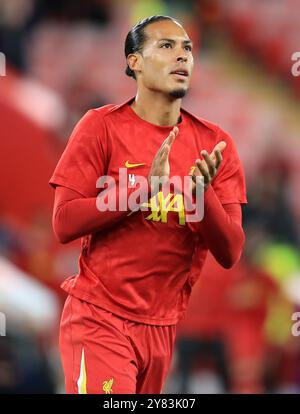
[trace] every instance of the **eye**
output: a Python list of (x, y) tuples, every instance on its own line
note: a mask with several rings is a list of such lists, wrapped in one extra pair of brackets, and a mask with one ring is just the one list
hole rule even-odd
[(185, 48), (185, 50), (187, 50), (191, 52), (192, 51), (192, 47), (188, 45), (186, 45)]
[(172, 47), (171, 43), (168, 42), (161, 45), (161, 48), (165, 47), (163, 48), (171, 48)]

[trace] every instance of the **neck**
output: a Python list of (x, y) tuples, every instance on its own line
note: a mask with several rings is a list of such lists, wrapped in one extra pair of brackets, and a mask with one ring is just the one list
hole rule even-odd
[(138, 91), (136, 95), (135, 99), (131, 106), (135, 113), (141, 118), (146, 121), (159, 126), (174, 126), (179, 122), (180, 116), (181, 99), (177, 99), (169, 97), (164, 94), (155, 91), (145, 90), (143, 91)]

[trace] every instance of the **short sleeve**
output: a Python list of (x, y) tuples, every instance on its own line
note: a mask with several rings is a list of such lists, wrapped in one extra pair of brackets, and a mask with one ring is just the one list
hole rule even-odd
[(212, 186), (219, 199), (222, 204), (238, 203), (243, 204), (247, 203), (245, 178), (244, 171), (233, 139), (226, 133), (219, 128), (217, 142), (224, 141), (228, 144), (227, 145), (222, 154), (223, 156), (223, 160), (215, 178), (212, 183)]
[(103, 116), (94, 110), (89, 110), (81, 119), (75, 127), (69, 139), (66, 147), (59, 161), (49, 182), (49, 184), (55, 188), (58, 184), (76, 191), (85, 197), (96, 197), (99, 191), (96, 187), (96, 183), (99, 177), (105, 175), (107, 163), (107, 148), (106, 144), (107, 140)]

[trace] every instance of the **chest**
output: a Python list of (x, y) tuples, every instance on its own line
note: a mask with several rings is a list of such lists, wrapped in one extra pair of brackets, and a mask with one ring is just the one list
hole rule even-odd
[[(110, 125), (108, 131), (109, 153), (107, 174), (113, 177), (118, 181), (119, 169), (126, 169), (128, 175), (138, 175), (147, 177), (154, 158), (169, 133), (170, 129), (152, 129), (143, 128), (131, 122), (125, 122), (120, 125)], [(215, 144), (214, 137), (207, 131), (203, 131), (192, 126), (179, 127), (179, 133), (172, 145), (169, 156), (170, 172), (170, 176), (177, 176), (183, 178), (188, 176), (195, 164), (196, 159), (201, 157), (200, 152), (204, 149), (211, 152)]]

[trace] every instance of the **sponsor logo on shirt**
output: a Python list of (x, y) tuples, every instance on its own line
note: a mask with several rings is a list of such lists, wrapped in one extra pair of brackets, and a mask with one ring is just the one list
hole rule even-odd
[(144, 163), (138, 163), (132, 164), (134, 163), (129, 163), (129, 161), (128, 159), (125, 163), (125, 167), (128, 168), (135, 168), (140, 166), (147, 165)]
[(178, 194), (174, 195), (175, 194), (169, 193), (165, 198), (162, 191), (160, 191), (157, 195), (151, 198), (148, 203), (143, 203), (142, 206), (151, 208), (151, 214), (144, 218), (148, 220), (156, 221), (160, 221), (163, 223), (168, 223), (168, 212), (178, 212), (179, 225), (185, 225), (186, 220), (185, 219), (184, 199), (182, 194)]

